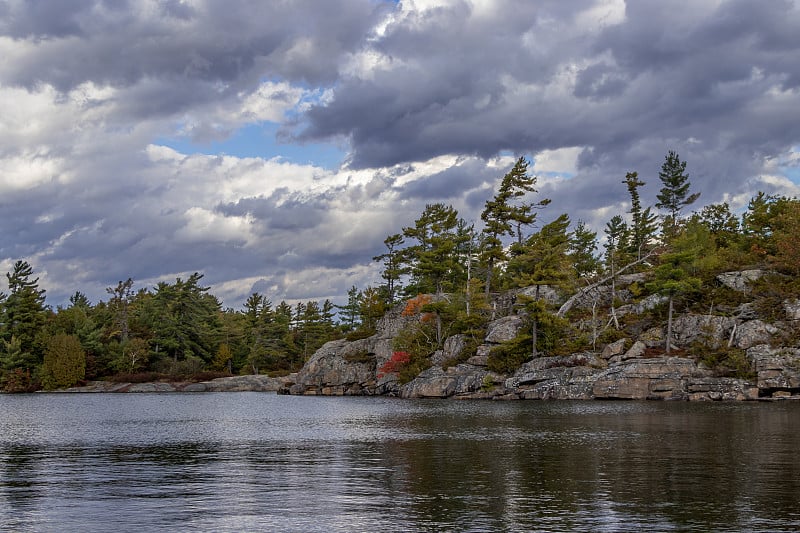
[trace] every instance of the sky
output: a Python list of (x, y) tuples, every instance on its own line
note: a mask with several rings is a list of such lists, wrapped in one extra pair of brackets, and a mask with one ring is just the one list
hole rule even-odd
[(107, 300), (106, 288), (131, 277), (137, 290), (198, 272), (224, 306), (239, 309), (249, 294), (258, 291), (277, 303), (328, 299), (344, 304), (348, 288), (380, 285), (380, 266), (371, 258), (385, 251), (384, 238), (414, 224), (427, 203), (444, 202), (480, 228), (480, 212), (518, 156), (526, 157), (537, 180), (536, 201), (549, 197), (553, 202), (538, 214), (543, 224), (565, 212), (600, 232), (611, 217), (629, 210), (625, 173), (639, 172), (643, 205), (652, 205), (661, 186), (657, 175), (669, 149), (686, 161), (692, 191), (702, 193), (695, 207), (724, 201), (740, 212), (758, 191), (797, 197), (800, 187), (800, 3), (791, 1), (713, 0), (411, 0), (0, 0), (0, 272), (8, 272), (20, 258), (31, 263), (51, 306), (64, 305), (78, 289), (92, 301)]

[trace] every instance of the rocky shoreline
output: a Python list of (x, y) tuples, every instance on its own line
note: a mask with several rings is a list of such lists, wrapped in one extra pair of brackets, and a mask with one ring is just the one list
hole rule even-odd
[[(507, 400), (624, 400), (745, 401), (800, 400), (800, 348), (797, 343), (800, 320), (800, 300), (786, 300), (782, 306), (783, 320), (768, 322), (759, 317), (751, 303), (745, 303), (725, 314), (681, 314), (674, 320), (671, 344), (675, 349), (674, 355), (663, 354), (665, 327), (656, 326), (590, 351), (560, 356), (537, 357), (524, 363), (511, 374), (501, 374), (488, 370), (489, 355), (494, 348), (515, 338), (524, 326), (524, 317), (514, 314), (499, 317), (489, 324), (483, 341), (471, 357), (460, 357), (468, 342), (462, 334), (446, 338), (442, 348), (430, 356), (430, 366), (409, 382), (400, 384), (397, 374), (380, 372), (381, 367), (392, 357), (394, 338), (406, 327), (421, 317), (402, 313), (400, 306), (386, 314), (379, 322), (374, 335), (353, 341), (339, 340), (328, 342), (315, 353), (298, 373), (278, 378), (257, 375), (226, 377), (198, 383), (119, 383), (96, 381), (63, 392), (207, 392), (254, 391), (293, 395), (370, 396), (384, 395), (405, 398), (439, 398)], [(746, 378), (720, 375), (718, 369), (709, 368), (697, 357), (686, 356), (686, 348), (698, 343), (713, 350), (722, 347), (738, 350), (748, 371)], [(732, 290), (747, 294), (749, 283), (761, 277), (762, 271), (743, 271), (720, 274), (718, 282)], [(640, 315), (662, 303), (656, 296), (637, 301), (630, 300), (616, 309), (619, 316)], [(592, 294), (575, 306), (589, 305), (603, 298), (602, 294)], [(636, 275), (620, 276), (620, 286), (643, 280)], [(513, 302), (500, 302), (499, 308), (513, 309)]]
[[(511, 400), (534, 399), (618, 400), (682, 400), (695, 401), (800, 399), (800, 348), (785, 339), (796, 339), (800, 316), (800, 302), (786, 301), (783, 309), (786, 320), (772, 323), (761, 321), (747, 302), (727, 315), (683, 314), (675, 320), (671, 344), (677, 353), (698, 341), (713, 349), (724, 345), (742, 352), (750, 371), (747, 379), (721, 376), (692, 357), (667, 356), (655, 349), (665, 344), (665, 327), (649, 328), (633, 338), (623, 338), (604, 346), (597, 352), (585, 352), (556, 357), (538, 357), (527, 362), (510, 375), (498, 374), (487, 369), (488, 356), (493, 348), (516, 337), (524, 323), (523, 317), (511, 314), (492, 321), (475, 355), (460, 364), (449, 366), (447, 362), (457, 359), (467, 341), (460, 334), (448, 338), (441, 349), (430, 357), (431, 366), (407, 383), (399, 383), (395, 374), (382, 374), (378, 371), (392, 355), (392, 340), (402, 328), (419, 317), (404, 316), (396, 309), (379, 322), (375, 336), (350, 342), (343, 340), (329, 342), (316, 352), (297, 375), (277, 390), (279, 394), (306, 395), (387, 395), (405, 398), (441, 398)], [(724, 273), (718, 277), (719, 283), (737, 291), (748, 291), (748, 283), (760, 276), (758, 271)], [(617, 308), (618, 314), (640, 314), (662, 303), (652, 297)], [(628, 284), (637, 280), (629, 277)]]
[(55, 392), (76, 393), (142, 393), (167, 392), (275, 392), (293, 380), (292, 376), (274, 378), (263, 375), (244, 375), (218, 378), (203, 382), (157, 382), (135, 383), (122, 383), (106, 381), (92, 381), (83, 386), (60, 390)]

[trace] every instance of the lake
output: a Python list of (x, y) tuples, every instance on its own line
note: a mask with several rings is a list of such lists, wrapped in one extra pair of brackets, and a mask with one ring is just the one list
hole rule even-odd
[(280, 396), (268, 393), (181, 393), (173, 394), (56, 394), (0, 395), (0, 530), (18, 531), (638, 531), (800, 531), (800, 402), (750, 403), (622, 402), (508, 402)]

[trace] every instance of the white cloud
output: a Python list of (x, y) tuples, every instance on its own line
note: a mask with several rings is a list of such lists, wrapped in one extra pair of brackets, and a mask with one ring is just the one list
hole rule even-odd
[(532, 168), (534, 173), (550, 173), (573, 174), (577, 171), (577, 159), (584, 147), (567, 147), (554, 150), (545, 150), (540, 152), (533, 156), (534, 164)]

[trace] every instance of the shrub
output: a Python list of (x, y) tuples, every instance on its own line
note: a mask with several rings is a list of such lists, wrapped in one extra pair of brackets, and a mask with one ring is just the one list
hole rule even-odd
[(756, 377), (756, 373), (747, 358), (744, 350), (736, 348), (729, 348), (725, 346), (715, 349), (710, 349), (707, 347), (700, 347), (695, 345), (691, 351), (695, 353), (701, 353), (699, 360), (719, 376), (732, 377), (751, 380)]
[(51, 390), (73, 386), (85, 377), (86, 356), (78, 338), (73, 335), (57, 334), (49, 339), (45, 353), (42, 369), (42, 385), (47, 390)]
[(489, 354), (487, 362), (487, 368), (492, 371), (503, 374), (511, 374), (532, 356), (532, 336), (523, 334), (492, 349)]
[(374, 328), (360, 328), (347, 333), (345, 339), (352, 342), (353, 341), (364, 339), (373, 336), (376, 332)]
[(404, 367), (411, 361), (411, 356), (408, 352), (402, 351), (395, 351), (390, 358), (381, 367), (378, 373), (378, 377), (381, 378), (390, 373), (399, 374)]
[(2, 384), (2, 391), (10, 393), (21, 393), (34, 392), (39, 388), (39, 384), (32, 378), (29, 369), (16, 368), (16, 369), (6, 372), (0, 381)]

